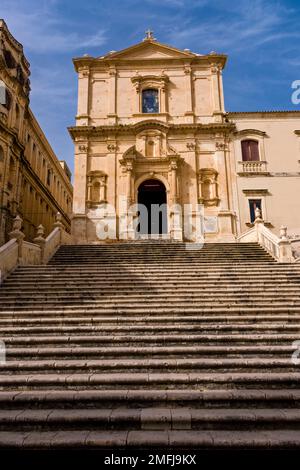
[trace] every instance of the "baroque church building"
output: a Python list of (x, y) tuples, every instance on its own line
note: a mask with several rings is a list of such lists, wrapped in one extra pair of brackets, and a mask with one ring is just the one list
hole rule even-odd
[[(297, 195), (300, 189), (300, 112), (295, 111), (225, 112), (222, 73), (227, 59), (225, 55), (214, 52), (205, 55), (194, 53), (187, 49), (181, 50), (159, 43), (149, 30), (142, 42), (118, 52), (112, 51), (104, 56), (95, 58), (87, 55), (73, 60), (78, 77), (78, 108), (75, 126), (68, 128), (75, 145), (75, 168), (72, 231), (76, 243), (99, 242), (99, 229), (105, 225), (116, 227), (107, 229), (107, 238), (130, 239), (137, 237), (133, 222), (137, 214), (132, 205), (142, 203), (147, 206), (166, 203), (166, 210), (161, 212), (162, 221), (157, 231), (168, 238), (180, 240), (232, 241), (253, 226), (256, 209), (260, 209), (265, 225), (277, 234), (283, 224), (289, 227), (289, 236), (296, 238), (300, 232), (300, 204)], [(189, 207), (194, 232), (187, 237), (184, 228), (184, 207)], [(200, 231), (197, 223), (199, 213), (201, 217)]]

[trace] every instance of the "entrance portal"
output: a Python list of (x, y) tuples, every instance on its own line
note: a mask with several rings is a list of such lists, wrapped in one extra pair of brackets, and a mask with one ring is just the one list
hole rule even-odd
[(138, 189), (138, 203), (146, 207), (140, 211), (139, 218), (140, 222), (137, 228), (138, 234), (166, 234), (168, 230), (167, 223), (167, 206), (166, 189), (163, 183), (155, 179), (150, 179), (143, 182)]

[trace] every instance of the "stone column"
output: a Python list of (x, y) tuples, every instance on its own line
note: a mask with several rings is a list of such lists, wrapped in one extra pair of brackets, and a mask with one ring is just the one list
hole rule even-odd
[(127, 177), (126, 184), (126, 195), (128, 204), (128, 208), (131, 205), (132, 201), (132, 177), (133, 167), (132, 163), (128, 162), (126, 165), (126, 179)]
[(231, 202), (230, 191), (231, 191), (229, 178), (230, 170), (228, 159), (227, 157), (228, 153), (228, 143), (226, 134), (216, 134), (216, 145), (215, 158), (218, 175), (218, 195), (220, 200), (219, 207), (218, 221), (219, 225), (220, 238), (225, 241), (235, 241), (234, 230), (234, 219), (235, 215), (231, 208)]
[(84, 67), (79, 70), (78, 93), (78, 106), (76, 120), (77, 120), (77, 124), (82, 125), (88, 125), (89, 111), (89, 76), (90, 74), (89, 67)]
[(92, 200), (92, 178), (93, 177), (89, 176), (87, 178), (87, 202), (91, 202)]
[(169, 211), (169, 216), (170, 214), (169, 220), (170, 224), (169, 231), (171, 239), (179, 240), (181, 241), (183, 237), (182, 232), (182, 211), (180, 206), (178, 203), (178, 194), (177, 175), (178, 165), (175, 160), (171, 160), (170, 165), (171, 176), (170, 201), (168, 201)]
[(76, 143), (75, 163), (74, 180), (73, 214), (72, 221), (72, 233), (75, 243), (79, 242), (80, 243), (86, 241), (86, 212), (87, 190), (87, 175), (88, 153), (88, 147), (87, 143)]
[(192, 96), (192, 70), (190, 66), (187, 66), (184, 68), (185, 78), (186, 104), (186, 110), (185, 114), (186, 118), (186, 122), (191, 123), (195, 122), (194, 121), (193, 103)]
[(117, 88), (117, 72), (115, 68), (111, 67), (109, 70), (109, 113), (108, 111), (109, 124), (113, 124), (112, 125), (116, 123), (117, 113), (117, 96), (116, 92)]
[(218, 114), (222, 113), (221, 100), (220, 94), (219, 77), (220, 70), (218, 64), (212, 64), (211, 67), (211, 80), (212, 90), (213, 110), (213, 114), (220, 115)]
[(171, 204), (175, 204), (176, 203), (178, 198), (177, 183), (177, 171), (178, 167), (176, 161), (171, 161), (170, 167), (171, 175), (171, 184), (170, 199)]

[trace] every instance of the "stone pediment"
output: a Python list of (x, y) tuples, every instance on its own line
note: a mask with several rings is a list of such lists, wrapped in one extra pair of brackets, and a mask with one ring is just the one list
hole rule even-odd
[(112, 53), (106, 56), (112, 59), (132, 60), (149, 59), (161, 59), (192, 58), (196, 56), (195, 54), (165, 45), (153, 40), (146, 40), (142, 42), (118, 52)]

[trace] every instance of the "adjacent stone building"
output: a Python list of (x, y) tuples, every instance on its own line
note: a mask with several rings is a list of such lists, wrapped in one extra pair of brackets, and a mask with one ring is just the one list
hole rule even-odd
[(29, 79), (30, 73), (29, 63), (25, 58), (22, 45), (11, 35), (4, 21), (0, 19), (0, 245), (8, 241), (8, 234), (11, 230), (13, 218), (18, 214), (22, 217), (26, 239), (30, 241), (36, 236), (36, 227), (40, 224), (44, 225), (46, 235), (51, 231), (56, 213), (61, 211), (62, 221), (68, 231), (70, 230), (70, 216), (72, 209), (72, 187), (70, 179), (70, 172), (65, 162), (60, 162), (51, 147), (33, 114), (29, 106), (30, 83)]
[[(158, 231), (168, 237), (180, 240), (185, 239), (183, 213), (177, 209), (192, 205), (192, 218), (196, 219), (199, 203), (204, 209), (204, 222), (201, 231), (206, 240), (233, 241), (253, 224), (256, 207), (260, 208), (267, 225), (277, 233), (283, 223), (292, 228), (294, 234), (300, 233), (300, 204), (298, 196), (300, 188), (299, 147), (300, 112), (226, 113), (224, 106), (222, 71), (226, 63), (226, 56), (215, 52), (204, 55), (160, 44), (149, 30), (143, 42), (118, 52), (111, 52), (104, 56), (95, 58), (87, 55), (73, 60), (78, 76), (78, 108), (75, 126), (68, 129), (75, 143), (75, 166), (73, 220), (73, 234), (77, 242), (97, 242), (98, 229), (111, 219), (116, 210), (116, 238), (135, 238), (134, 230), (121, 226), (121, 220), (136, 216), (129, 208), (134, 203), (140, 202), (147, 205), (166, 202), (168, 208), (162, 215), (164, 220)], [(196, 229), (194, 239), (200, 236)]]

